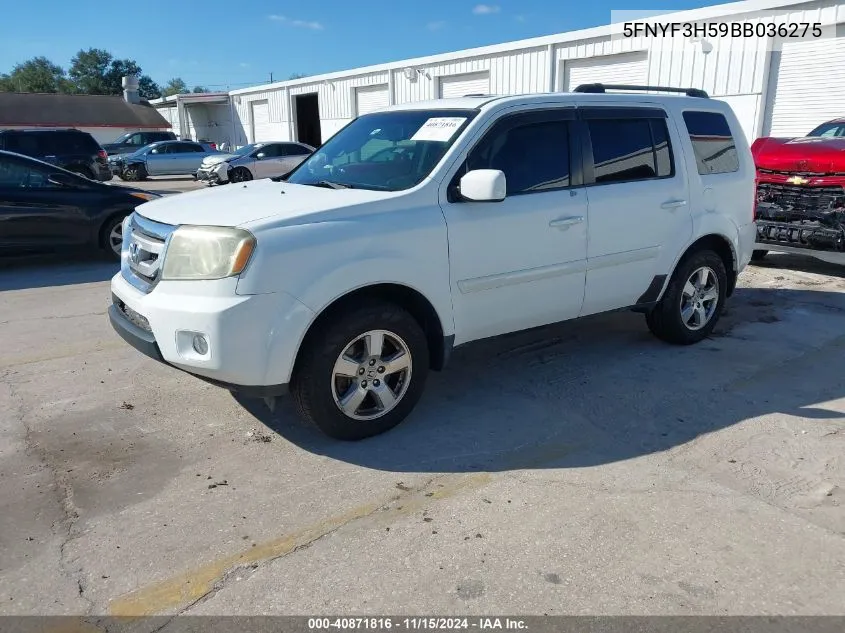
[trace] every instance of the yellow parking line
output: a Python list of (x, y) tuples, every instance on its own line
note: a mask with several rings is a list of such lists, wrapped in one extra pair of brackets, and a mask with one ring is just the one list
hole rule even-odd
[[(114, 599), (109, 603), (109, 614), (113, 616), (139, 616), (160, 614), (174, 608), (190, 605), (209, 593), (228, 573), (237, 568), (282, 557), (351, 522), (373, 515), (379, 508), (384, 507), (384, 511), (377, 513), (377, 519), (380, 523), (392, 521), (421, 509), (434, 501), (451, 497), (463, 492), (480, 488), (492, 480), (489, 474), (480, 473), (471, 475), (452, 475), (436, 479), (424, 489), (395, 497), (394, 501), (401, 500), (401, 504), (388, 508), (384, 502), (359, 505), (345, 513), (318, 522), (298, 531), (258, 545), (235, 555), (230, 555), (162, 581), (156, 582)], [(424, 496), (428, 489), (430, 496)]]

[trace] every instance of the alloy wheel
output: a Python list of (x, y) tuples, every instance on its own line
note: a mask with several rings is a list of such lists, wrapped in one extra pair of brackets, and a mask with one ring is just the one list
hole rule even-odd
[(412, 370), (412, 357), (407, 343), (396, 334), (385, 330), (372, 330), (358, 336), (349, 343), (337, 359), (332, 370), (332, 394), (336, 405), (347, 417), (358, 420), (372, 420), (385, 415), (395, 408), (404, 397), (410, 383)]
[(716, 273), (709, 267), (704, 266), (693, 271), (684, 285), (681, 295), (680, 307), (681, 317), (686, 327), (694, 331), (702, 329), (709, 323), (716, 311), (719, 301), (719, 282)]

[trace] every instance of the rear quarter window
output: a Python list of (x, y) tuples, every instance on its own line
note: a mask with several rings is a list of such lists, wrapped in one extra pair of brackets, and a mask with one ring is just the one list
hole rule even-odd
[(693, 148), (696, 159), (699, 174), (708, 175), (737, 172), (739, 168), (739, 161), (735, 141), (726, 117), (719, 113), (699, 111), (685, 111), (683, 116)]

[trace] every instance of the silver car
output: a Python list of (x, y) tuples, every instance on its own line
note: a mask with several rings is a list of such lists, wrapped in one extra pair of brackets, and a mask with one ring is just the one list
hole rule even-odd
[(262, 142), (247, 145), (230, 154), (213, 155), (205, 158), (196, 173), (197, 179), (211, 184), (221, 184), (227, 182), (241, 182), (257, 179), (276, 177), (286, 174), (307, 158), (316, 149), (303, 143), (293, 142)]
[(122, 179), (132, 181), (143, 180), (148, 176), (173, 175), (194, 175), (205, 158), (223, 154), (218, 150), (214, 149), (209, 145), (201, 143), (188, 141), (163, 141), (150, 144), (131, 154), (114, 156), (109, 158), (109, 164), (113, 173)]

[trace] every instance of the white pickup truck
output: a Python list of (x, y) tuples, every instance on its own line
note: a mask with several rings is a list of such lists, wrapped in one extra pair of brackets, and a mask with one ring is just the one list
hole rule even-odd
[(639, 310), (656, 336), (673, 344), (692, 344), (708, 336), (754, 249), (754, 164), (745, 136), (729, 106), (694, 89), (678, 94), (615, 94), (595, 83), (571, 93), (470, 97), (400, 105), (356, 118), (283, 179), (267, 179), (168, 197), (141, 205), (125, 222), (121, 270), (112, 280), (111, 324), (124, 339), (148, 356), (242, 394), (272, 399), (289, 391), (299, 412), (333, 438), (355, 440), (381, 433), (400, 423), (418, 403), (429, 371), (443, 369), (453, 347), (488, 337), (622, 308)]

